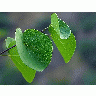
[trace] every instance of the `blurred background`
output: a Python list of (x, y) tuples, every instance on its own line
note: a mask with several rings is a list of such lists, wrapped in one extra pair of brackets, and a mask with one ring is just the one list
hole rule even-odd
[[(75, 35), (76, 41), (76, 49), (73, 56), (69, 62), (70, 63), (65, 64), (64, 60), (60, 53), (56, 47), (54, 43), (53, 44), (54, 50), (53, 48), (53, 53), (52, 60), (48, 67), (42, 72), (36, 72), (35, 78), (34, 79), (32, 83), (27, 83), (20, 72), (19, 71), (16, 67), (15, 65), (10, 58), (11, 57), (5, 56), (0, 56), (0, 85), (92, 85), (96, 85), (96, 40), (96, 13), (92, 13), (74, 12), (56, 12), (59, 18), (66, 22), (69, 26), (71, 30), (71, 32)], [(51, 22), (51, 14), (55, 12), (8, 12), (6, 13), (0, 13), (0, 52), (1, 52), (6, 49), (5, 44), (5, 40), (7, 37), (11, 37), (14, 38), (15, 36), (15, 32), (16, 28), (21, 28), (22, 30), (23, 31), (27, 29), (36, 29), (40, 31), (47, 27), (48, 27)], [(47, 30), (43, 33), (49, 34), (48, 30)], [(7, 51), (6, 53), (3, 54), (7, 54)]]

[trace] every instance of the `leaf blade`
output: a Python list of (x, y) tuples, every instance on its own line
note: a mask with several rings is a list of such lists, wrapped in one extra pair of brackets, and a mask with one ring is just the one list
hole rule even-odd
[[(22, 74), (22, 75), (25, 79), (27, 82), (31, 83), (33, 80), (35, 76), (36, 70), (34, 70), (31, 68), (30, 68), (24, 64), (20, 58), (20, 57), (17, 50), (17, 46), (13, 48), (8, 51), (8, 53), (11, 55), (9, 55), (15, 65)], [(16, 41), (15, 40), (11, 42), (10, 43), (8, 47), (9, 48), (16, 44)], [(9, 43), (9, 41), (13, 40), (13, 38), (9, 38), (12, 39), (7, 41), (7, 40), (6, 38), (6, 43), (8, 42)], [(6, 47), (7, 47), (7, 46), (6, 45)], [(8, 44), (7, 44), (7, 45), (8, 45)]]
[(56, 32), (57, 32), (57, 33), (60, 37), (60, 33), (59, 24), (58, 17), (56, 13), (53, 13), (51, 16), (51, 24)]
[(7, 49), (9, 45), (13, 40), (14, 42), (14, 39), (9, 37), (8, 36), (6, 40), (5, 38), (6, 43), (6, 47)]
[(68, 39), (61, 39), (60, 36), (57, 35), (55, 30), (54, 30), (53, 26), (50, 25), (48, 31), (49, 29), (49, 31), (51, 34), (51, 36), (53, 40), (59, 51), (64, 59), (65, 63), (68, 63), (73, 55), (76, 47), (76, 42), (75, 37), (72, 32)]
[(42, 71), (48, 66), (51, 61), (53, 48), (52, 43), (52, 42), (49, 37), (45, 35), (45, 34), (38, 31), (39, 30), (29, 29), (25, 30), (23, 34), (21, 30), (22, 29), (16, 29), (16, 37), (15, 35), (16, 43), (17, 47), (19, 55), (20, 55), (20, 57), (25, 64), (31, 68), (37, 71)]

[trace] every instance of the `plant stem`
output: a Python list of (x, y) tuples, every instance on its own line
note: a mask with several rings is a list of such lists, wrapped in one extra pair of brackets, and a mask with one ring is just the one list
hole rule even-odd
[[(0, 53), (0, 55), (6, 52), (16, 46), (16, 45), (13, 46), (7, 49)], [(43, 32), (49, 28), (49, 27), (46, 28), (41, 31), (42, 32)]]
[(49, 28), (49, 27), (46, 28), (41, 31), (42, 32), (43, 32)]
[(11, 47), (0, 53), (0, 55), (11, 49), (17, 45), (15, 45)]

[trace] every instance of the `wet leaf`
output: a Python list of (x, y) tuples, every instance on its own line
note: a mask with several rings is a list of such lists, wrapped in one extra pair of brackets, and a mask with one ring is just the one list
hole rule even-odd
[(60, 36), (57, 35), (55, 30), (54, 30), (53, 26), (50, 25), (49, 27), (49, 31), (51, 34), (51, 36), (53, 40), (61, 54), (64, 59), (65, 63), (68, 63), (73, 55), (76, 47), (76, 42), (75, 37), (72, 32), (68, 39), (61, 39)]
[(58, 18), (57, 14), (55, 13), (54, 12), (51, 16), (51, 25), (54, 29), (56, 31), (56, 35), (57, 33), (59, 35), (61, 39), (65, 39), (69, 38), (70, 34), (71, 36), (71, 31), (69, 27), (65, 22)]
[(70, 34), (71, 36), (71, 31), (69, 27), (65, 22), (60, 19), (58, 19), (59, 23), (60, 35), (61, 40), (62, 39), (66, 39), (69, 38)]
[[(22, 75), (25, 79), (27, 82), (31, 83), (33, 80), (35, 76), (36, 71), (31, 68), (30, 68), (23, 63), (19, 55), (17, 50), (17, 46), (13, 48), (8, 51), (8, 53), (11, 55), (9, 55), (13, 62), (21, 73), (22, 73)], [(8, 37), (6, 40), (6, 44), (7, 46), (5, 47), (9, 48), (16, 44), (16, 41), (12, 38)]]
[(20, 28), (19, 28), (17, 29), (16, 30), (16, 36), (15, 36), (17, 48), (18, 50), (18, 52), (22, 61), (28, 66), (33, 69), (37, 71), (42, 71), (48, 66), (51, 61), (53, 48), (52, 43), (52, 42), (48, 36), (43, 33), (40, 32), (40, 31), (32, 29), (28, 29), (24, 31), (24, 32), (23, 34)]

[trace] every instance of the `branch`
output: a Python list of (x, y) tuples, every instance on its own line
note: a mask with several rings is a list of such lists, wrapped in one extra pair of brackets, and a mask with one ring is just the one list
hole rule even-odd
[[(0, 53), (0, 55), (6, 52), (16, 46), (16, 45), (13, 46)], [(48, 27), (43, 30), (40, 32), (43, 32), (48, 29)]]
[(15, 45), (11, 47), (0, 53), (0, 55), (11, 49), (17, 45)]

